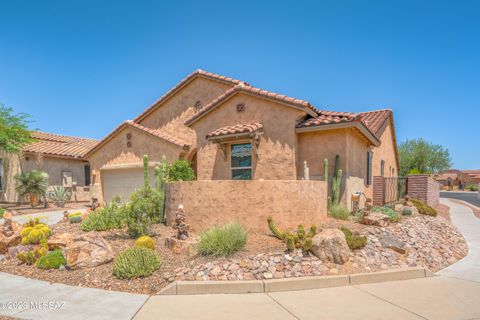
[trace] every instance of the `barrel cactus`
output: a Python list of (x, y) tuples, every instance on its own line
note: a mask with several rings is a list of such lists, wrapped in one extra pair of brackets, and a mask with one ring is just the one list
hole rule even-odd
[(128, 248), (121, 252), (115, 257), (113, 265), (113, 274), (120, 279), (131, 279), (141, 277), (147, 277), (153, 274), (161, 265), (160, 257), (152, 250), (141, 247), (131, 247), (133, 248)]
[(135, 242), (135, 247), (141, 247), (153, 250), (155, 249), (155, 240), (152, 238), (148, 236), (140, 236)]
[(44, 224), (40, 223), (30, 226), (24, 227), (20, 234), (22, 238), (22, 243), (23, 245), (32, 244), (39, 244), (41, 240), (48, 239), (52, 234), (52, 233), (48, 226)]

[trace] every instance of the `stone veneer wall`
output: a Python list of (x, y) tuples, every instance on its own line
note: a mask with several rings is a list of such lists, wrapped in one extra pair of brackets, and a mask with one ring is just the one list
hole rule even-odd
[(408, 194), (410, 197), (419, 199), (425, 202), (429, 205), (433, 207), (438, 206), (439, 202), (439, 190), (440, 184), (428, 175), (424, 174), (418, 175), (408, 175)]
[(300, 224), (310, 225), (318, 223), (327, 216), (327, 184), (323, 181), (279, 180), (253, 180), (245, 181), (223, 180), (203, 180), (195, 181), (170, 183), (166, 185), (166, 198), (165, 209), (167, 225), (171, 225), (175, 217), (175, 211), (181, 203), (185, 207), (186, 221), (194, 231), (198, 232), (217, 224), (223, 224), (231, 222), (238, 222), (246, 227), (248, 231), (259, 232), (269, 232), (266, 220), (268, 215), (272, 215), (281, 229), (294, 229)]

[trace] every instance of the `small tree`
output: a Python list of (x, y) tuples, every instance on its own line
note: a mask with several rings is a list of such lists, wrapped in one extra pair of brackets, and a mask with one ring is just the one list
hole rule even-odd
[(16, 190), (21, 196), (28, 196), (30, 203), (31, 207), (35, 207), (39, 204), (39, 199), (42, 198), (46, 201), (46, 194), (48, 187), (48, 183), (49, 177), (47, 173), (41, 171), (33, 170), (28, 172), (24, 172), (17, 175), (15, 177), (17, 183)]
[(168, 167), (168, 181), (188, 181), (195, 180), (196, 178), (193, 169), (190, 164), (187, 160), (180, 159), (175, 161)]
[(14, 113), (13, 109), (6, 107), (2, 104), (0, 104), (0, 149), (10, 153), (19, 153), (23, 146), (34, 141), (28, 128), (28, 126), (30, 115), (23, 113)]
[(448, 149), (447, 149), (440, 145), (436, 145), (420, 138), (420, 139), (407, 140), (399, 145), (400, 171), (400, 175), (404, 176), (412, 173), (429, 174), (438, 173), (451, 167), (452, 163)]

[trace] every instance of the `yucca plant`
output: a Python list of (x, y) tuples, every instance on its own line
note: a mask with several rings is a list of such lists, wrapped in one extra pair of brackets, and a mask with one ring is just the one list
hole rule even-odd
[(71, 196), (71, 192), (67, 189), (62, 186), (55, 186), (51, 192), (50, 191), (49, 197), (55, 204), (58, 207), (64, 207), (65, 203), (66, 202), (70, 200)]
[(49, 177), (47, 173), (41, 171), (34, 170), (27, 172), (23, 172), (15, 176), (16, 182), (16, 191), (22, 196), (26, 197), (28, 196), (30, 204), (33, 208), (37, 206), (41, 197), (45, 200), (45, 198), (48, 186)]

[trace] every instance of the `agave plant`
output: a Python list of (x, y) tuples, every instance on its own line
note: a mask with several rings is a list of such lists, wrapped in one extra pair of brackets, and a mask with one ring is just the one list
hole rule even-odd
[(33, 170), (28, 172), (23, 172), (15, 176), (16, 182), (16, 190), (20, 195), (25, 197), (28, 196), (30, 203), (31, 207), (37, 207), (40, 198), (45, 198), (48, 186), (49, 177), (47, 173), (41, 171)]
[(65, 203), (71, 199), (71, 192), (67, 189), (62, 186), (54, 186), (52, 191), (50, 192), (49, 197), (55, 204), (58, 207), (64, 207)]

